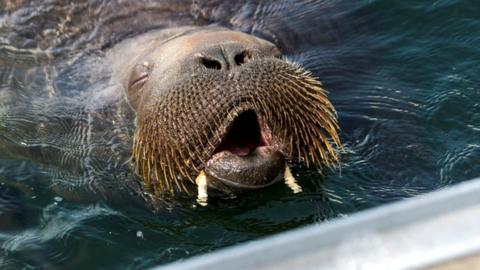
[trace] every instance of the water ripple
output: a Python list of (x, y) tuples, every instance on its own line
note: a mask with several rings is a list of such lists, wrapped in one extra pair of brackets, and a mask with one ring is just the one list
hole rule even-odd
[[(480, 175), (478, 161), (480, 157), (480, 92), (478, 79), (480, 31), (479, 6), (468, 1), (448, 0), (407, 2), (379, 0), (265, 1), (149, 1), (92, 0), (67, 4), (62, 0), (40, 1), (0, 1), (0, 197), (1, 213), (7, 226), (0, 233), (0, 269), (120, 268), (141, 269), (316, 222), (349, 215), (357, 211), (421, 194)], [(133, 116), (108, 106), (122, 99), (118, 86), (110, 83), (110, 67), (105, 64), (105, 52), (119, 40), (153, 29), (172, 26), (174, 22), (178, 25), (219, 25), (253, 34), (275, 42), (290, 59), (308, 68), (323, 82), (338, 113), (345, 148), (340, 169), (321, 173), (298, 166), (291, 168), (305, 192), (294, 195), (286, 186), (279, 184), (259, 193), (243, 195), (235, 198), (212, 200), (207, 207), (196, 207), (190, 198), (167, 198), (151, 213), (129, 185), (136, 182), (125, 163), (129, 156)], [(109, 203), (91, 205), (91, 201)]]

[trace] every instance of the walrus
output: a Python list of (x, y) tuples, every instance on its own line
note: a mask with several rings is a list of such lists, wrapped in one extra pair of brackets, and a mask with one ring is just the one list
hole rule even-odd
[(198, 27), (190, 26), (170, 28), (148, 32), (121, 42), (109, 51), (108, 58), (113, 68), (112, 80), (121, 84), (126, 101), (135, 113), (135, 128), (132, 145), (131, 165), (142, 183), (156, 195), (167, 193), (186, 192), (190, 194), (195, 183), (199, 186), (199, 196), (206, 197), (206, 187), (225, 192), (239, 192), (266, 187), (284, 178), (292, 180), (292, 176), (287, 164), (293, 162), (301, 162), (310, 167), (330, 167), (338, 163), (337, 149), (340, 145), (336, 112), (320, 82), (310, 72), (296, 64), (285, 59), (276, 45), (259, 37), (222, 27), (214, 26)]
[[(262, 33), (211, 23), (208, 19), (204, 22), (185, 21), (166, 16), (161, 26), (134, 31), (141, 23), (123, 26), (115, 23), (92, 34), (98, 41), (92, 43), (87, 33), (77, 43), (69, 31), (53, 40), (43, 36), (39, 41), (48, 53), (34, 51), (37, 61), (48, 67), (51, 62), (65, 70), (74, 67), (76, 81), (64, 87), (44, 87), (45, 93), (35, 93), (36, 87), (29, 87), (33, 92), (26, 95), (17, 95), (15, 91), (3, 92), (0, 102), (0, 150), (2, 158), (32, 160), (47, 165), (48, 184), (60, 197), (83, 200), (87, 197), (82, 191), (104, 199), (114, 196), (123, 197), (122, 192), (148, 194), (157, 199), (169, 194), (193, 194), (205, 198), (209, 189), (229, 194), (236, 194), (266, 187), (284, 179), (287, 185), (295, 192), (302, 190), (295, 182), (289, 166), (298, 163), (321, 169), (335, 166), (339, 161), (338, 151), (341, 147), (336, 113), (321, 82), (307, 70), (285, 56), (294, 44), (290, 39), (258, 34)], [(64, 49), (47, 49), (62, 44), (63, 39), (74, 42)], [(115, 32), (124, 32), (117, 38), (107, 39)], [(137, 176), (123, 175), (125, 167)], [(48, 74), (45, 82), (52, 81)], [(122, 179), (120, 184), (115, 182), (117, 178)]]

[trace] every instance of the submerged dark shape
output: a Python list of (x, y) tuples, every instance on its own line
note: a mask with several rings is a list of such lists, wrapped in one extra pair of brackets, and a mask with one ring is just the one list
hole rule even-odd
[[(239, 190), (265, 187), (282, 178), (286, 161), (301, 160), (308, 166), (331, 166), (339, 161), (334, 145), (340, 146), (335, 110), (327, 97), (321, 83), (306, 70), (291, 62), (281, 59), (281, 54), (274, 44), (247, 34), (218, 27), (178, 28), (149, 33), (147, 37), (134, 38), (115, 48), (112, 57), (118, 76), (123, 82), (128, 102), (136, 113), (136, 126), (133, 142), (133, 166), (146, 185), (152, 188), (157, 194), (178, 191), (189, 191), (196, 175), (204, 170), (209, 179), (209, 185), (221, 190)], [(117, 60), (119, 53), (130, 55), (136, 53), (133, 59)]]

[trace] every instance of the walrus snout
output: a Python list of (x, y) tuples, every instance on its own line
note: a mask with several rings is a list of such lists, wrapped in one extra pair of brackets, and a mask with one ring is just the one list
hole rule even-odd
[(236, 191), (247, 189), (263, 188), (276, 182), (282, 178), (285, 165), (284, 155), (274, 146), (271, 136), (265, 126), (260, 124), (258, 117), (253, 110), (249, 110), (240, 114), (233, 122), (229, 130), (211, 158), (206, 163), (205, 170), (211, 186), (222, 189), (227, 188)]
[(199, 28), (174, 35), (160, 44), (153, 40), (140, 56), (131, 61), (131, 70), (129, 76), (124, 76), (125, 93), (129, 104), (136, 114), (135, 132), (133, 137), (132, 158), (135, 171), (142, 179), (146, 187), (151, 188), (158, 194), (165, 192), (191, 191), (193, 183), (197, 186), (199, 199), (207, 197), (207, 186), (229, 192), (253, 189), (268, 186), (283, 178), (297, 191), (293, 178), (285, 162), (301, 161), (307, 166), (326, 167), (334, 165), (339, 161), (335, 146), (339, 146), (338, 127), (335, 110), (320, 82), (308, 71), (296, 64), (282, 58), (279, 49), (273, 43), (247, 34), (220, 28)]

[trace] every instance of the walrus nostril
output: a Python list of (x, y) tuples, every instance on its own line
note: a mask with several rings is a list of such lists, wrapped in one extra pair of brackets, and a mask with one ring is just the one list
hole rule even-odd
[(250, 52), (246, 50), (243, 51), (235, 56), (234, 58), (236, 65), (240, 66), (241, 65), (246, 63), (250, 60), (251, 56)]
[(220, 70), (222, 66), (220, 62), (216, 60), (213, 59), (201, 58), (201, 62), (205, 67), (209, 69), (213, 69)]

